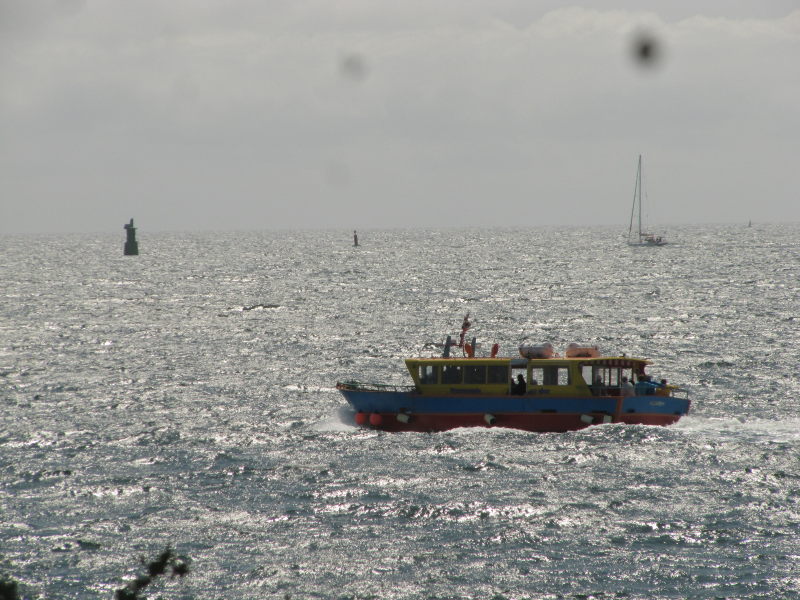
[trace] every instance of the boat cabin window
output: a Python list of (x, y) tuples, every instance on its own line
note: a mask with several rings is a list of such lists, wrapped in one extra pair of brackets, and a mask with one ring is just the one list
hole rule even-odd
[[(512, 367), (511, 374), (510, 393), (516, 395), (524, 395), (527, 391), (526, 369), (519, 367)], [(523, 382), (521, 384), (517, 378), (521, 376), (523, 378)]]
[(421, 384), (434, 384), (438, 383), (438, 368), (433, 365), (421, 365), (419, 368), (419, 380)]
[(494, 365), (488, 367), (488, 383), (504, 384), (508, 383), (508, 366), (500, 366)]
[(448, 365), (443, 368), (442, 373), (442, 384), (461, 384), (463, 379), (462, 374), (462, 366)]
[(581, 372), (583, 378), (587, 385), (593, 385), (611, 387), (618, 387), (621, 383), (621, 377), (624, 371), (618, 367), (607, 367), (587, 365), (582, 365)]
[(486, 383), (487, 367), (485, 366), (475, 366), (469, 365), (464, 368), (464, 383), (469, 384), (482, 384)]
[[(541, 385), (552, 386), (563, 386), (570, 385), (569, 369), (565, 367), (548, 366), (540, 369), (536, 368), (532, 369), (531, 378), (539, 381)], [(540, 373), (533, 373), (537, 371)]]

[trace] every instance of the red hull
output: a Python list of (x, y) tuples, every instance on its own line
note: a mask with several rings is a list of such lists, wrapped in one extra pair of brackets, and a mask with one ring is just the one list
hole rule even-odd
[[(619, 420), (613, 421), (605, 414), (550, 414), (546, 413), (528, 414), (523, 413), (495, 415), (492, 424), (487, 423), (486, 414), (418, 414), (408, 415), (407, 422), (399, 421), (397, 413), (357, 413), (356, 422), (360, 425), (374, 429), (395, 432), (432, 432), (464, 427), (500, 427), (517, 429), (534, 432), (563, 432), (579, 430), (592, 425), (613, 422), (617, 423), (665, 426), (673, 424), (680, 419), (680, 415), (656, 414), (623, 414)], [(587, 422), (586, 416), (591, 416), (593, 421)]]

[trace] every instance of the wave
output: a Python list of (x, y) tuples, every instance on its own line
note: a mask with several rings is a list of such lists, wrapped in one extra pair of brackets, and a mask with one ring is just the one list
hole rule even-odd
[(800, 417), (796, 416), (787, 419), (773, 420), (759, 418), (731, 417), (709, 417), (687, 416), (671, 427), (677, 430), (695, 434), (713, 435), (717, 437), (732, 437), (739, 438), (744, 436), (778, 442), (788, 442), (800, 440)]

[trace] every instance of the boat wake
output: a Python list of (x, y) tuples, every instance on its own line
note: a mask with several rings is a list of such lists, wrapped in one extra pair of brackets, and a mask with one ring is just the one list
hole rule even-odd
[(358, 428), (355, 422), (355, 411), (347, 407), (339, 407), (337, 414), (316, 423), (312, 427), (313, 430), (320, 432), (349, 432)]
[(796, 442), (800, 437), (800, 418), (783, 419), (779, 421), (756, 418), (723, 418), (701, 417), (689, 415), (674, 425), (672, 429), (710, 437), (725, 438), (731, 437), (738, 438), (746, 437), (762, 441), (781, 442)]

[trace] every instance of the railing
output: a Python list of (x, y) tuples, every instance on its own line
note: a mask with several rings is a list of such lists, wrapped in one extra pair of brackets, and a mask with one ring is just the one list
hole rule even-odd
[(337, 382), (336, 387), (340, 389), (359, 391), (388, 392), (401, 393), (406, 393), (415, 391), (416, 387), (412, 385), (398, 385), (360, 382), (351, 380), (349, 381)]
[[(665, 396), (674, 397), (682, 399), (689, 399), (689, 389), (672, 386), (667, 387), (653, 388), (651, 392), (643, 394), (634, 390), (630, 395), (642, 395)], [(592, 385), (589, 386), (593, 396), (619, 396), (624, 395), (622, 386), (612, 386)]]

